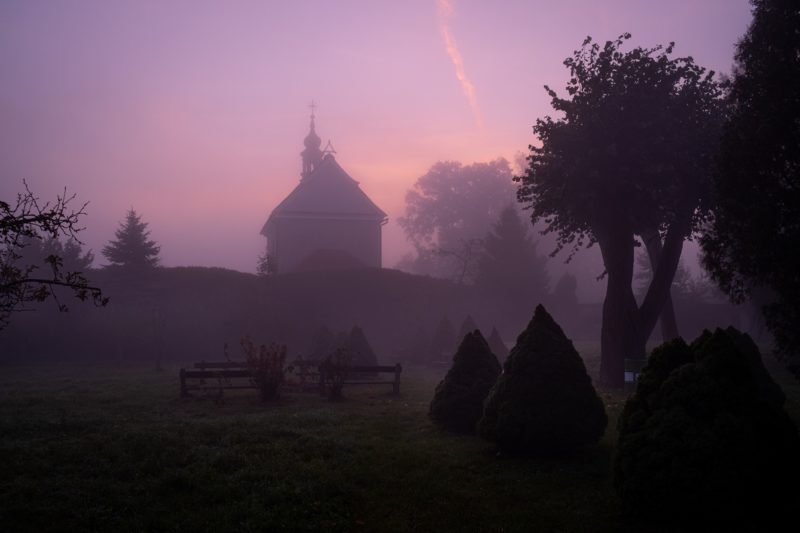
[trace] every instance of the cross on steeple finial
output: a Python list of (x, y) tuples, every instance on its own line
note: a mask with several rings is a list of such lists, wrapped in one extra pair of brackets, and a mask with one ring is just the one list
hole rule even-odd
[(311, 107), (311, 119), (313, 120), (315, 117), (315, 110), (317, 106), (317, 105), (313, 99), (312, 99), (311, 103), (309, 106), (310, 109)]

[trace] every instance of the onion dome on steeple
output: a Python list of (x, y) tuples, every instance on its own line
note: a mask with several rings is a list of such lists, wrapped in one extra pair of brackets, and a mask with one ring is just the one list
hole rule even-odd
[(305, 149), (301, 153), (303, 165), (301, 174), (303, 178), (307, 177), (319, 163), (322, 159), (323, 154), (320, 149), (321, 143), (321, 138), (315, 133), (315, 117), (314, 110), (316, 105), (313, 101), (310, 106), (312, 110), (310, 124), (310, 129), (309, 133), (304, 140)]

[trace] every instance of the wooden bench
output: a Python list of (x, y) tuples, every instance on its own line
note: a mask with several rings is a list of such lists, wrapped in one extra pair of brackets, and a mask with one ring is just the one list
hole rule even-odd
[[(392, 385), (394, 394), (400, 394), (400, 376), (402, 372), (402, 367), (399, 363), (392, 366), (375, 365), (373, 366), (349, 366), (345, 368), (346, 375), (344, 383), (345, 386), (356, 385)], [(320, 382), (320, 389), (323, 393), (329, 380), (330, 374), (339, 370), (328, 364), (319, 364)], [(391, 378), (389, 377), (381, 378), (379, 374), (391, 374)]]
[[(193, 369), (180, 369), (180, 394), (182, 398), (190, 397), (190, 391), (216, 391), (224, 389), (245, 389), (258, 388), (252, 378), (252, 373), (245, 361), (208, 362), (202, 361), (193, 365)], [(392, 385), (394, 394), (400, 394), (400, 377), (402, 367), (399, 363), (393, 366), (346, 366), (344, 385)], [(284, 383), (283, 389), (300, 391), (317, 390), (324, 394), (327, 388), (331, 376), (337, 369), (325, 363), (300, 360), (289, 365), (296, 369), (295, 375), (301, 380), (297, 383)], [(380, 374), (392, 374), (382, 378)]]
[[(226, 389), (243, 389), (258, 388), (252, 379), (252, 374), (246, 362), (242, 361), (208, 362), (202, 361), (193, 365), (194, 369), (181, 369), (179, 374), (180, 380), (180, 395), (184, 398), (190, 396), (190, 391), (206, 391)], [(214, 383), (205, 383), (211, 379)]]

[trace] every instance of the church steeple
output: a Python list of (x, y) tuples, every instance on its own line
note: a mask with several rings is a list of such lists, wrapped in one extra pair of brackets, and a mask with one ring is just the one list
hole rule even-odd
[(316, 104), (312, 101), (310, 106), (311, 110), (310, 129), (309, 133), (304, 140), (305, 149), (301, 152), (302, 162), (302, 178), (306, 178), (311, 173), (321, 160), (323, 155), (322, 151), (320, 150), (321, 140), (315, 131), (315, 112)]

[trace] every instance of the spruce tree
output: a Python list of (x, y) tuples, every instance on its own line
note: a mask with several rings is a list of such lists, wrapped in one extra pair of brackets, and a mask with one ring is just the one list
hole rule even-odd
[(110, 266), (120, 267), (131, 270), (143, 270), (158, 267), (160, 246), (148, 238), (150, 233), (147, 229), (147, 223), (141, 221), (140, 216), (131, 208), (128, 212), (124, 223), (121, 223), (119, 228), (115, 233), (115, 239), (103, 248), (102, 253), (106, 259), (110, 262)]
[(521, 334), (504, 365), (504, 370), (486, 400), (484, 414), (477, 427), (481, 436), (496, 443), (499, 449), (510, 452), (528, 454), (556, 454), (573, 452), (598, 442), (605, 430), (607, 419), (603, 403), (597, 394), (586, 371), (583, 361), (571, 342), (543, 307), (539, 304), (527, 329)]

